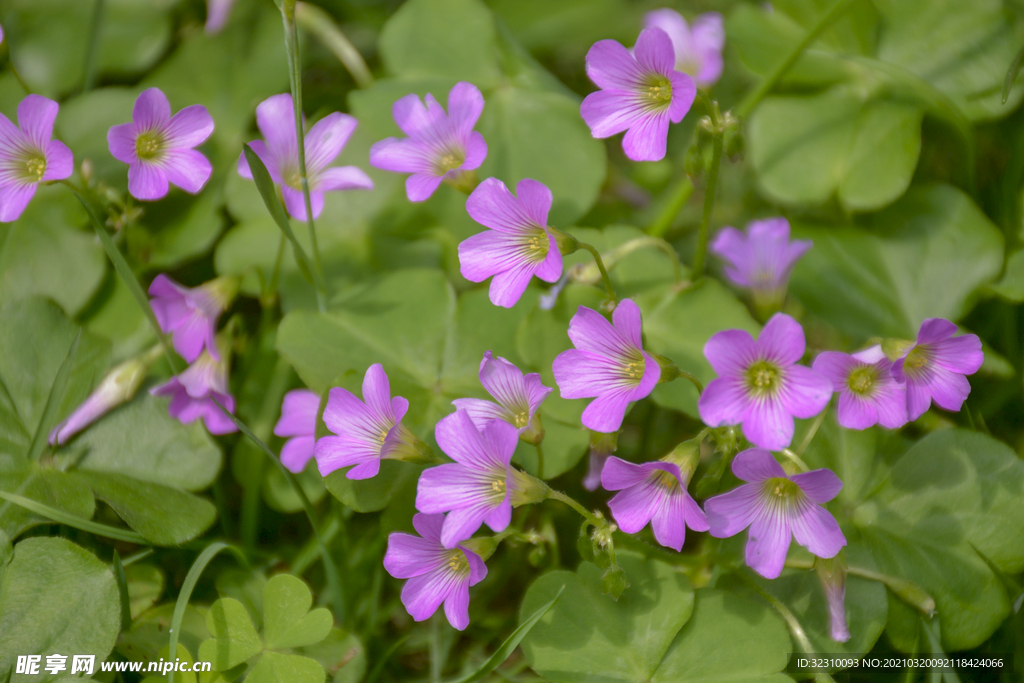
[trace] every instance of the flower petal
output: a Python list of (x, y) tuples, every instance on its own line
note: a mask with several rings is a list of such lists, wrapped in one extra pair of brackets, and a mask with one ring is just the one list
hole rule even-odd
[(751, 398), (740, 380), (730, 377), (723, 377), (712, 381), (701, 394), (698, 401), (698, 407), (701, 420), (710, 427), (739, 424), (744, 422), (748, 419), (754, 402)]
[(686, 526), (685, 521), (685, 501), (688, 497), (683, 491), (678, 491), (671, 494), (665, 494), (651, 521), (655, 538), (660, 545), (680, 551), (685, 541)]
[(632, 93), (619, 90), (602, 90), (588, 94), (581, 105), (580, 113), (586, 124), (591, 130), (592, 136), (599, 139), (606, 138), (624, 131), (639, 124), (647, 115)]
[(532, 223), (542, 227), (546, 226), (548, 217), (553, 201), (552, 193), (548, 187), (538, 181), (528, 178), (524, 178), (517, 183), (516, 192), (517, 197), (522, 210)]
[(764, 399), (752, 402), (750, 410), (742, 426), (745, 437), (754, 445), (764, 449), (777, 451), (787, 447), (791, 444), (794, 431), (794, 422), (792, 416), (778, 400)]
[[(468, 414), (462, 411), (457, 411), (438, 422), (435, 428), (435, 437), (440, 448), (461, 466), (478, 471), (489, 472), (497, 470), (505, 470), (508, 462), (487, 447), (496, 439), (500, 439), (501, 435), (490, 435), (487, 440), (476, 428)], [(421, 481), (426, 472), (421, 477)]]
[(30, 94), (19, 103), (17, 110), (18, 121), (21, 131), (36, 149), (45, 150), (52, 137), (53, 127), (59, 108), (57, 102), (36, 94)]
[(440, 566), (445, 566), (444, 559), (445, 553), (438, 541), (403, 533), (391, 533), (388, 538), (387, 550), (383, 562), (385, 568), (391, 576), (397, 579), (406, 579), (425, 574)]
[(757, 348), (753, 339), (749, 333), (743, 330), (731, 329), (719, 332), (713, 335), (705, 345), (703, 351), (705, 356), (717, 374), (722, 377), (741, 374), (756, 360)]
[(671, 39), (667, 33), (658, 27), (648, 27), (641, 31), (633, 51), (636, 61), (642, 69), (663, 75), (667, 75), (674, 70), (675, 55)]
[(459, 82), (450, 90), (447, 101), (448, 109), (448, 119), (451, 126), (463, 137), (468, 136), (477, 122), (484, 107), (484, 99), (479, 89), (470, 82)]
[(469, 596), (469, 585), (468, 581), (463, 580), (454, 585), (446, 598), (444, 602), (445, 615), (452, 627), (462, 632), (469, 624), (469, 619), (468, 610), (470, 597)]
[(660, 113), (648, 113), (639, 118), (627, 131), (623, 139), (622, 147), (627, 157), (634, 161), (658, 161), (665, 158), (669, 123), (669, 112)]
[(786, 473), (770, 452), (762, 448), (751, 448), (738, 453), (732, 463), (732, 471), (741, 480), (752, 483), (760, 482), (770, 478), (787, 477)]
[(357, 120), (350, 115), (338, 112), (329, 114), (312, 126), (305, 135), (305, 147), (307, 170), (310, 176), (316, 175), (320, 170), (325, 168), (340, 154), (357, 125)]
[(804, 354), (806, 346), (804, 332), (802, 326), (790, 316), (783, 313), (776, 313), (765, 325), (756, 343), (759, 355), (766, 359), (782, 365), (791, 365), (797, 363)]
[(627, 488), (616, 494), (608, 503), (609, 508), (618, 526), (626, 533), (636, 533), (643, 529), (652, 519), (662, 503), (662, 494), (657, 485), (650, 480)]
[(696, 97), (697, 87), (695, 81), (690, 75), (679, 72), (672, 72), (669, 77), (671, 82), (672, 96), (671, 102), (668, 112), (668, 118), (673, 123), (679, 123), (691, 109)]
[(632, 343), (632, 341), (615, 327), (601, 314), (594, 310), (580, 305), (577, 312), (570, 321), (568, 335), (577, 349), (597, 354), (611, 360), (618, 360), (628, 358), (635, 352), (640, 351), (640, 347)]
[(595, 431), (605, 433), (611, 433), (619, 430), (630, 402), (629, 392), (623, 391), (615, 391), (597, 396), (583, 412), (581, 419), (584, 426)]
[(294, 473), (302, 472), (309, 460), (313, 457), (316, 438), (313, 436), (297, 436), (286, 441), (281, 450), (280, 459), (283, 465), (289, 470)]
[(137, 135), (137, 131), (134, 123), (127, 123), (112, 126), (107, 132), (108, 148), (112, 156), (123, 163), (131, 164), (137, 161), (136, 141)]
[(836, 520), (829, 512), (819, 505), (806, 502), (790, 517), (790, 527), (797, 543), (808, 549), (812, 554), (826, 559), (831, 558), (838, 554), (842, 547), (846, 545), (846, 539)]
[(619, 491), (639, 484), (648, 478), (650, 470), (640, 465), (623, 460), (612, 455), (605, 461), (600, 477), (601, 486), (610, 491)]
[(428, 173), (415, 173), (406, 179), (406, 190), (408, 199), (413, 202), (420, 202), (430, 198), (443, 181), (443, 177), (439, 177)]
[(299, 436), (310, 436), (315, 434), (317, 414), (319, 410), (320, 398), (316, 393), (307, 389), (296, 389), (287, 392), (283, 399), (281, 415), (273, 430), (274, 435), (282, 437)]
[(973, 374), (981, 368), (984, 358), (981, 342), (978, 336), (973, 334), (969, 334), (950, 338), (931, 344), (931, 361), (941, 369), (967, 375)]
[(861, 430), (866, 429), (876, 424), (879, 418), (874, 402), (856, 394), (849, 390), (840, 393), (837, 418), (840, 425), (849, 429)]
[(128, 176), (129, 180), (128, 188), (130, 193), (139, 200), (150, 201), (159, 199), (167, 195), (169, 188), (168, 180), (162, 168), (155, 164), (141, 160), (129, 166)]
[(781, 574), (791, 541), (791, 535), (789, 521), (780, 510), (765, 511), (752, 521), (745, 553), (746, 562), (749, 566), (764, 577), (770, 579), (776, 578)]
[(823, 504), (835, 498), (843, 487), (843, 483), (832, 470), (823, 468), (793, 475), (790, 479), (799, 486), (810, 500), (818, 504)]
[(608, 90), (631, 90), (641, 81), (644, 75), (643, 70), (625, 47), (616, 40), (607, 39), (596, 42), (590, 49), (585, 58), (587, 75), (598, 87)]
[(171, 148), (194, 148), (207, 140), (214, 130), (214, 122), (207, 109), (202, 105), (197, 104), (183, 108), (171, 117), (165, 130), (166, 142)]
[(955, 324), (947, 320), (940, 318), (929, 318), (922, 323), (917, 337), (917, 344), (931, 344), (945, 340), (954, 335), (958, 329)]
[(206, 157), (194, 149), (176, 149), (165, 151), (160, 166), (169, 182), (192, 194), (198, 193), (209, 179), (212, 173), (212, 166)]
[(169, 122), (171, 117), (171, 109), (168, 99), (160, 89), (153, 87), (142, 92), (137, 98), (133, 107), (133, 121), (139, 131), (163, 130)]
[(812, 367), (813, 371), (825, 377), (832, 382), (834, 392), (839, 392), (846, 388), (849, 375), (854, 369), (864, 365), (854, 357), (846, 353), (831, 351), (826, 351), (819, 354), (814, 360)]
[[(500, 180), (492, 177), (485, 180), (476, 187), (466, 201), (466, 209), (473, 220), (494, 230), (521, 235), (526, 228), (541, 227), (524, 208), (522, 202), (514, 196)], [(539, 200), (533, 196), (535, 204)]]
[(833, 383), (827, 378), (809, 368), (798, 365), (794, 365), (785, 369), (784, 379), (778, 398), (788, 412), (801, 419), (807, 419), (815, 416), (823, 410), (828, 404), (834, 389)]
[(45, 182), (61, 180), (70, 177), (74, 170), (73, 155), (70, 149), (62, 142), (58, 140), (50, 140), (45, 147), (46, 169), (40, 181)]
[[(268, 153), (274, 164), (279, 170), (287, 166), (297, 165), (298, 157), (294, 107), (291, 94), (278, 94), (268, 98), (258, 105), (256, 111), (257, 125), (265, 140)], [(261, 156), (268, 168), (272, 166)]]
[(407, 581), (401, 592), (401, 599), (409, 614), (417, 621), (422, 621), (432, 616), (456, 585), (457, 579), (445, 566), (419, 576), (415, 576)]
[(388, 171), (406, 173), (423, 173), (428, 174), (433, 171), (433, 153), (431, 149), (422, 143), (408, 138), (388, 138), (375, 143), (371, 146), (369, 159), (372, 166)]
[(506, 308), (511, 308), (519, 301), (529, 284), (533, 276), (536, 267), (531, 264), (517, 265), (517, 266), (496, 274), (492, 280), (489, 290), (489, 297), (492, 304)]
[(735, 535), (750, 525), (763, 506), (762, 488), (760, 484), (744, 484), (729, 492), (712, 497), (706, 501), (704, 507), (707, 517), (710, 535), (717, 538), (726, 538)]

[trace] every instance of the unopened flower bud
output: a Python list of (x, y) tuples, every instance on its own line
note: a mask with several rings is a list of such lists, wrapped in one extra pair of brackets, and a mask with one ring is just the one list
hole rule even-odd
[(578, 240), (571, 235), (555, 228), (549, 226), (548, 230), (555, 241), (558, 248), (562, 255), (572, 254), (580, 248)]
[(542, 480), (514, 468), (509, 471), (512, 484), (510, 492), (510, 501), (513, 507), (539, 502), (547, 498), (550, 489)]
[(601, 477), (605, 463), (610, 455), (616, 451), (618, 432), (606, 433), (591, 431), (588, 470), (582, 482), (583, 487), (589, 491), (595, 491), (601, 484)]
[(602, 592), (611, 596), (613, 599), (618, 600), (621, 595), (630, 585), (625, 572), (620, 566), (615, 565), (608, 568), (602, 576)]
[(845, 605), (845, 589), (846, 567), (841, 553), (835, 557), (828, 559), (816, 557), (814, 565), (825, 592), (831, 620), (830, 634), (832, 639), (838, 642), (846, 642), (851, 638), (846, 618)]

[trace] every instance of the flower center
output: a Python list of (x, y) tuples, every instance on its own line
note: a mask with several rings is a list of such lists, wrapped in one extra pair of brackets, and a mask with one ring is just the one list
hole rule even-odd
[(547, 256), (549, 249), (549, 240), (547, 235), (541, 228), (536, 228), (529, 231), (521, 243), (523, 247), (523, 255), (529, 262), (538, 262), (544, 260)]
[(381, 430), (378, 435), (378, 439), (382, 445), (385, 442), (388, 432), (387, 430)]
[(159, 134), (152, 132), (147, 132), (139, 135), (136, 140), (136, 151), (138, 158), (146, 160), (151, 160), (158, 156), (163, 146), (163, 139)]
[(771, 478), (766, 479), (764, 484), (766, 493), (776, 498), (783, 499), (794, 497), (802, 491), (799, 486), (788, 478), (782, 477)]
[(877, 379), (875, 370), (870, 367), (861, 367), (850, 373), (847, 380), (847, 384), (850, 390), (858, 394), (867, 394)]
[(449, 554), (447, 564), (452, 573), (459, 575), (463, 575), (469, 572), (469, 563), (463, 551), (456, 549)]
[(672, 101), (672, 86), (670, 80), (662, 76), (653, 76), (648, 79), (646, 87), (642, 92), (651, 107), (664, 108)]
[(518, 428), (526, 427), (529, 421), (529, 416), (528, 412), (524, 411), (518, 413), (514, 415), (513, 421), (514, 425)]
[(45, 158), (40, 156), (41, 157), (30, 157), (25, 163), (30, 179), (34, 179), (35, 183), (41, 181), (46, 169), (46, 162)]
[(654, 483), (669, 491), (677, 489), (679, 486), (679, 482), (675, 476), (669, 472), (662, 470), (655, 470)]
[(779, 382), (779, 368), (773, 364), (767, 361), (758, 361), (750, 366), (747, 372), (747, 377), (749, 388), (757, 395), (763, 395), (772, 393), (777, 389)]
[(502, 479), (496, 479), (491, 482), (491, 487), (494, 492), (504, 495), (506, 488), (506, 482)]
[(298, 168), (294, 168), (284, 176), (285, 183), (293, 189), (301, 191), (302, 187), (301, 182), (301, 175)]
[(919, 346), (911, 350), (904, 359), (904, 370), (909, 372), (915, 374), (928, 365), (929, 359), (926, 351)]
[(465, 162), (465, 156), (456, 150), (449, 150), (439, 157), (436, 162), (436, 169), (437, 175), (443, 175), (448, 171), (459, 168)]

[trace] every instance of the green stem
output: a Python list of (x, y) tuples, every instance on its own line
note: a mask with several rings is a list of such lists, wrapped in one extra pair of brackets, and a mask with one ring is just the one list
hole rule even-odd
[(617, 298), (609, 276), (599, 251), (593, 246), (583, 242), (578, 242), (578, 246), (590, 252), (593, 256), (600, 272), (608, 295), (610, 299), (613, 303), (617, 303)]
[(724, 134), (720, 127), (720, 123), (716, 111), (717, 106), (708, 106), (709, 114), (712, 118), (712, 124), (714, 129), (712, 133), (713, 145), (712, 159), (708, 174), (708, 181), (705, 189), (704, 204), (691, 280), (695, 282), (703, 278), (705, 267), (707, 244), (710, 232), (710, 222), (714, 206), (720, 163), (723, 151), (723, 140)]
[(811, 426), (808, 432), (805, 436), (800, 445), (796, 450), (796, 455), (802, 455), (813, 439), (821, 425), (828, 411), (827, 406), (826, 409), (820, 412)]
[(94, 7), (90, 30), (90, 35), (87, 52), (85, 60), (84, 75), (82, 89), (83, 93), (90, 91), (93, 87), (95, 82), (96, 65), (100, 34), (102, 30), (102, 25), (105, 6), (105, 0), (94, 0)]
[(648, 234), (655, 237), (664, 237), (679, 212), (692, 195), (694, 191), (693, 183), (685, 173), (677, 182), (669, 198), (655, 220), (648, 229)]
[(55, 522), (93, 534), (126, 542), (142, 545), (146, 545), (150, 542), (142, 535), (128, 529), (121, 529), (94, 522), (21, 496), (16, 494), (0, 491), (0, 497), (8, 502)]
[(537, 453), (537, 467), (538, 477), (543, 480), (544, 464), (544, 455), (542, 445), (540, 442), (534, 443)]
[(811, 29), (800, 43), (792, 49), (786, 57), (767, 78), (762, 81), (756, 89), (747, 96), (735, 110), (736, 116), (742, 120), (746, 119), (781, 79), (796, 63), (805, 50), (852, 4), (853, 0), (836, 0), (830, 10), (824, 14), (815, 26)]
[(598, 517), (589, 511), (574, 499), (566, 494), (554, 489), (548, 489), (548, 497), (564, 503), (576, 511), (589, 523), (598, 529), (606, 529), (609, 523), (604, 519)]
[(333, 52), (338, 59), (343, 64), (360, 88), (367, 88), (373, 85), (374, 80), (366, 63), (359, 52), (335, 23), (327, 12), (314, 5), (303, 2), (297, 2), (295, 8), (295, 17), (298, 24), (317, 37), (323, 45)]
[(789, 448), (785, 448), (782, 452), (785, 456), (793, 462), (800, 468), (802, 472), (806, 472), (810, 471), (809, 466), (804, 462), (800, 456)]
[(297, 139), (298, 167), (306, 214), (306, 221), (310, 237), (314, 266), (320, 287), (317, 293), (318, 308), (322, 312), (326, 310), (327, 293), (313, 217), (306, 165), (302, 108), (301, 63), (299, 53), (297, 25), (295, 19), (295, 2), (282, 2), (281, 9), (285, 34), (285, 42), (289, 68), (289, 74)]

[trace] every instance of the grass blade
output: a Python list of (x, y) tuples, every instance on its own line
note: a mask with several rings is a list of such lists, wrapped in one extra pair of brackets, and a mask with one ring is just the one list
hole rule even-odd
[(564, 584), (553, 599), (538, 609), (520, 625), (476, 671), (453, 681), (450, 683), (474, 683), (493, 671), (507, 659), (527, 634), (554, 606), (560, 599), (565, 589)]
[(25, 509), (47, 518), (54, 522), (62, 524), (104, 537), (147, 546), (150, 542), (134, 531), (109, 526), (84, 519), (16, 494), (0, 491), (0, 498)]
[(29, 449), (28, 457), (30, 461), (38, 460), (47, 441), (48, 434), (56, 419), (56, 413), (65, 393), (73, 362), (76, 356), (82, 333), (82, 329), (80, 327), (60, 367), (52, 385), (41, 417)]
[(1024, 47), (1016, 55), (1010, 65), (1006, 74), (1003, 85), (1001, 103), (1006, 104), (1012, 87), (1021, 68), (1024, 57)]
[(125, 572), (119, 555), (115, 549), (113, 556), (113, 563), (114, 573), (120, 595), (121, 609), (121, 630), (124, 631), (130, 629), (132, 618), (131, 619), (130, 600)]
[(297, 264), (302, 275), (310, 285), (322, 290), (321, 284), (315, 280), (308, 256), (292, 230), (289, 220), (280, 201), (278, 200), (271, 177), (259, 156), (246, 144), (243, 151), (252, 173), (253, 179), (260, 194), (271, 216), (291, 243)]

